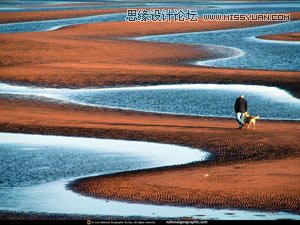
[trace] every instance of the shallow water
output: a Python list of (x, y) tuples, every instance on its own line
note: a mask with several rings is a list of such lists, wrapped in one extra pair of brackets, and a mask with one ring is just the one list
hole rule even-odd
[(14, 23), (0, 24), (0, 33), (6, 33), (27, 32), (36, 32), (41, 31), (54, 30), (63, 27), (72, 25), (83, 24), (93, 23), (100, 22), (107, 22), (120, 21), (125, 20), (126, 14), (127, 13), (118, 13), (114, 14), (110, 14), (102, 15), (90, 16), (78, 18), (63, 19), (53, 20), (38, 21), (28, 22), (20, 22)]
[[(120, 3), (119, 1), (98, 1), (99, 5), (94, 5), (93, 4), (98, 2), (93, 0), (94, 1), (89, 2), (85, 1), (0, 1), (0, 12), (27, 12), (46, 11), (50, 11), (73, 10), (90, 10), (97, 9), (120, 8), (126, 8), (139, 7), (146, 6), (146, 4), (135, 2), (137, 3), (124, 2)], [(88, 3), (85, 5), (81, 3)], [(64, 5), (66, 4), (73, 4), (71, 5)], [(74, 3), (80, 3), (77, 5)], [(93, 5), (87, 5), (90, 3)], [(55, 4), (55, 6), (51, 5)]]
[[(0, 11), (5, 12), (15, 12), (38, 11), (72, 10), (93, 9), (116, 8), (139, 8), (162, 7), (189, 7), (194, 9), (198, 9), (199, 16), (205, 13), (265, 13), (288, 12), (296, 11), (300, 6), (300, 1), (292, 1), (270, 2), (239, 2), (217, 1), (186, 1), (162, 2), (148, 2), (142, 3), (138, 1), (134, 2), (118, 1), (97, 1), (93, 0), (93, 2), (96, 2), (108, 4), (108, 5), (76, 5), (68, 6), (63, 4), (68, 3), (72, 3), (77, 2), (86, 3), (86, 1), (0, 1)], [(60, 4), (60, 6), (50, 6), (53, 4)]]
[[(184, 164), (196, 161), (202, 161), (208, 157), (208, 153), (194, 149), (172, 145), (130, 141), (84, 138), (20, 134), (0, 133), (0, 168), (1, 172), (0, 177), (0, 209), (5, 210), (19, 210), (43, 212), (80, 213), (96, 212), (99, 208), (97, 205), (97, 201), (90, 198), (82, 197), (72, 192), (65, 189), (66, 183), (78, 177), (141, 169), (172, 165)], [(95, 202), (94, 207), (81, 204), (85, 203), (89, 204), (90, 201)], [(81, 211), (81, 208), (85, 208), (85, 211)]]
[(110, 89), (94, 91), (79, 91), (75, 94), (71, 94), (65, 98), (67, 99), (85, 104), (89, 104), (108, 107), (128, 109), (143, 111), (165, 113), (188, 115), (220, 117), (232, 117), (234, 101), (239, 95), (244, 94), (248, 100), (249, 104), (249, 112), (254, 115), (259, 115), (263, 118), (272, 119), (291, 119), (300, 120), (300, 100), (294, 98), (286, 92), (276, 88), (259, 86), (243, 85), (221, 85), (200, 84), (194, 85), (155, 86), (143, 88)]
[[(205, 44), (204, 48), (206, 48), (216, 53), (220, 53), (222, 59), (199, 61), (195, 63), (198, 65), (204, 65), (216, 67), (237, 68), (265, 69), (272, 70), (285, 70), (300, 71), (300, 60), (299, 56), (300, 50), (300, 46), (299, 42), (275, 42), (259, 41), (253, 37), (264, 35), (281, 33), (298, 32), (300, 31), (300, 21), (295, 21), (272, 25), (250, 28), (238, 29), (224, 30), (178, 34), (162, 35), (135, 38), (139, 40), (187, 44), (191, 44), (195, 45), (200, 44)], [(226, 52), (226, 47), (228, 48)]]
[(0, 178), (0, 210), (6, 210), (28, 212), (59, 213), (98, 215), (161, 217), (191, 217), (201, 219), (266, 219), (270, 220), (279, 219), (300, 219), (299, 215), (281, 212), (273, 213), (225, 209), (221, 210), (211, 209), (200, 209), (188, 207), (182, 207), (160, 206), (103, 200), (82, 196), (66, 189), (66, 185), (78, 177), (112, 173), (114, 172), (187, 163), (204, 160), (208, 157), (208, 153), (195, 149), (172, 145), (129, 141), (86, 138), (35, 135), (0, 133), (0, 167), (1, 171)]
[(235, 117), (233, 108), (235, 100), (239, 95), (244, 94), (248, 102), (250, 115), (260, 115), (261, 119), (300, 120), (300, 100), (292, 96), (287, 92), (278, 88), (254, 85), (238, 85), (198, 84), (176, 85), (164, 85), (140, 87), (116, 88), (82, 89), (63, 89), (26, 87), (9, 85), (1, 83), (0, 86), (0, 94), (9, 94), (20, 95), (24, 97), (43, 97), (55, 99), (71, 103), (101, 107), (127, 109), (141, 111), (163, 113), (201, 116), (218, 117)]
[(194, 149), (171, 145), (167, 145), (141, 142), (85, 138), (80, 138), (49, 136), (1, 133), (0, 146), (1, 151), (0, 154), (1, 162), (0, 187), (23, 187), (41, 184), (66, 178), (82, 176), (87, 174), (110, 173), (117, 171), (125, 171), (143, 168), (156, 167), (168, 165), (184, 164), (194, 161), (200, 161), (205, 159), (208, 154)]
[[(299, 32), (300, 22), (296, 21), (277, 25), (257, 27), (246, 29), (237, 29), (222, 31), (201, 32), (166, 35), (151, 36), (135, 38), (139, 40), (191, 44), (205, 44), (204, 48), (216, 53), (221, 58), (217, 59), (194, 62), (196, 64), (216, 67), (235, 68), (283, 70), (300, 71), (300, 59), (298, 56), (300, 52), (300, 43), (272, 42), (264, 42), (258, 41), (254, 37), (262, 35), (292, 32)], [(187, 3), (148, 3), (147, 7), (192, 7), (198, 9), (199, 16), (206, 14), (231, 14), (260, 13), (268, 13), (291, 12), (300, 10), (300, 1), (294, 1), (292, 2), (284, 2), (244, 3), (204, 2), (195, 4)], [(77, 18), (42, 21), (24, 22), (4, 24), (0, 24), (0, 33), (31, 32), (54, 30), (62, 27), (79, 24), (83, 24), (101, 22), (124, 21), (127, 13), (120, 13), (118, 14), (113, 14), (93, 16)], [(116, 6), (120, 6), (124, 3), (116, 3)], [(141, 7), (139, 3), (135, 3), (137, 7)], [(5, 8), (6, 4), (2, 4), (1, 8)], [(129, 7), (136, 7), (134, 4)]]
[[(0, 11), (41, 11), (64, 10), (70, 10), (112, 8), (137, 8), (174, 7), (179, 7), (195, 9), (197, 10), (200, 17), (204, 14), (222, 14), (237, 13), (241, 14), (250, 13), (268, 13), (291, 12), (300, 10), (300, 1), (288, 2), (282, 2), (246, 3), (238, 2), (234, 3), (222, 2), (212, 2), (206, 1), (194, 3), (188, 2), (179, 2), (157, 3), (148, 3), (142, 4), (138, 2), (133, 3), (115, 2), (112, 1), (110, 6), (79, 6), (43, 7), (45, 6), (29, 8), (27, 6), (45, 3), (54, 4), (63, 2), (57, 2), (53, 1), (49, 2), (45, 1), (37, 1), (36, 3), (29, 1), (26, 3), (18, 1), (8, 2), (0, 2)], [(25, 22), (4, 24), (0, 24), (0, 33), (31, 32), (52, 30), (54, 28), (80, 24), (102, 22), (125, 21), (126, 14), (108, 14), (108, 15), (85, 17), (69, 19), (52, 20), (44, 21)], [(73, 1), (67, 1), (71, 3)]]

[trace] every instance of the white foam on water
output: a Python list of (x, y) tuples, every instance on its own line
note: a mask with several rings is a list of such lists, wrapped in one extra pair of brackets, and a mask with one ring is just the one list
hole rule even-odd
[(59, 26), (54, 26), (46, 30), (47, 31), (52, 31), (60, 29), (60, 28), (68, 26), (69, 25), (61, 25)]
[(205, 46), (209, 46), (216, 51), (217, 54), (218, 52), (219, 51), (215, 49), (221, 48), (233, 51), (234, 53), (233, 52), (232, 56), (228, 56), (220, 58), (215, 59), (203, 60), (198, 61), (194, 62), (194, 64), (199, 66), (201, 65), (205, 66), (209, 66), (218, 61), (223, 61), (231, 59), (243, 57), (246, 54), (245, 51), (242, 50), (238, 48), (234, 47), (223, 46), (215, 45), (202, 45)]
[(167, 34), (155, 35), (151, 35), (135, 37), (131, 38), (133, 40), (142, 40), (140, 41), (146, 40), (150, 38), (156, 38), (172, 36), (174, 37), (184, 35), (195, 34), (200, 33), (198, 34), (213, 33), (211, 34), (218, 33), (227, 32), (243, 30), (254, 30), (263, 29), (267, 27), (272, 27), (281, 26), (285, 24), (291, 24), (300, 22), (297, 19), (296, 21), (292, 21), (282, 22), (266, 25), (262, 25), (251, 27), (238, 28), (226, 29), (211, 30), (205, 31), (197, 31), (191, 32), (177, 33)]
[[(300, 216), (291, 213), (279, 212), (272, 213), (268, 212), (227, 209), (220, 209), (200, 208), (173, 206), (161, 205), (141, 204), (125, 202), (97, 199), (80, 195), (64, 188), (68, 181), (64, 181), (63, 180), (26, 189), (30, 199), (34, 203), (22, 204), (22, 210), (32, 210), (33, 208), (36, 210), (55, 213), (62, 213), (96, 215), (131, 216), (154, 217), (167, 217), (171, 218), (186, 217), (191, 217), (197, 219), (214, 219), (231, 220), (235, 219), (244, 220), (267, 220), (286, 219), (286, 218), (299, 220)], [(41, 201), (40, 196), (47, 196), (47, 200)]]
[[(0, 210), (9, 210), (18, 212), (57, 213), (106, 216), (130, 216), (160, 218), (166, 217), (170, 218), (187, 217), (191, 217), (197, 219), (229, 219), (227, 220), (238, 219), (248, 220), (263, 219), (269, 220), (280, 219), (300, 219), (300, 215), (282, 212), (271, 213), (267, 212), (226, 209), (216, 209), (185, 207), (161, 205), (140, 204), (99, 199), (83, 196), (66, 188), (69, 182), (81, 177), (72, 177), (42, 184), (26, 187), (14, 187), (6, 190), (11, 196), (9, 203), (1, 203)], [(23, 151), (38, 150), (33, 146), (46, 145), (50, 148), (53, 146), (67, 146), (71, 148), (76, 147), (76, 149), (81, 148), (85, 151), (106, 151), (114, 153), (123, 152), (140, 154), (146, 159), (151, 155), (155, 155), (154, 161), (160, 158), (164, 159), (159, 166), (177, 163), (186, 163), (194, 161), (204, 160), (208, 157), (208, 153), (199, 150), (181, 146), (161, 144), (144, 142), (87, 138), (51, 136), (5, 133), (0, 133), (0, 144), (17, 144), (32, 145), (32, 147), (28, 147)], [(85, 176), (92, 176), (100, 174), (86, 174)], [(78, 160), (79, 165), (81, 160)]]
[[(230, 55), (226, 55), (221, 58), (212, 59), (208, 60), (199, 60), (194, 62), (193, 65), (206, 66), (218, 67), (233, 68), (243, 68), (245, 67), (240, 67), (235, 64), (231, 64), (231, 60), (241, 58), (246, 56), (246, 54), (251, 55), (252, 51), (251, 48), (247, 47), (247, 41), (271, 43), (279, 45), (288, 45), (286, 46), (295, 45), (299, 45), (300, 42), (263, 40), (256, 37), (241, 37), (241, 40), (244, 40), (244, 45), (240, 45), (235, 47), (233, 43), (231, 43), (232, 47), (227, 46), (230, 44), (219, 45), (219, 43), (223, 43), (221, 39), (218, 43), (211, 44), (212, 48), (214, 46), (216, 49), (220, 47), (235, 49), (237, 54)], [(267, 28), (278, 27), (279, 32), (282, 27), (286, 25), (291, 25), (298, 24), (300, 21), (288, 21), (272, 24), (252, 27), (238, 28), (218, 30), (201, 31), (181, 33), (167, 34), (157, 35), (153, 35), (138, 37), (131, 38), (132, 40), (145, 41), (160, 42), (173, 43), (173, 41), (168, 41), (164, 38), (168, 37), (172, 37), (174, 39), (179, 36), (179, 37), (183, 37), (183, 35), (200, 35), (198, 39), (201, 40), (201, 35), (209, 34), (210, 35), (216, 35), (221, 34), (225, 32), (228, 33), (229, 37), (231, 32), (236, 33), (240, 31), (255, 31), (259, 32)], [(257, 68), (255, 63), (254, 65), (250, 64), (246, 64), (246, 68), (263, 69), (271, 69), (269, 68), (263, 68), (259, 63)], [(197, 43), (194, 43), (194, 46), (201, 45), (205, 47), (206, 42), (202, 43), (197, 41)], [(188, 44), (184, 41), (175, 41), (175, 43)], [(260, 34), (261, 35), (269, 34), (268, 32)], [(228, 61), (229, 65), (222, 63)], [(274, 70), (278, 70), (278, 68), (270, 68)], [(284, 68), (280, 68), (280, 70), (287, 70)], [(260, 54), (264, 55), (264, 52), (260, 53)], [(268, 60), (271, 61), (272, 57)], [(243, 47), (243, 50), (239, 49)]]
[(80, 148), (84, 151), (97, 151), (115, 153), (128, 153), (147, 158), (154, 158), (157, 165), (173, 165), (184, 164), (196, 161), (202, 161), (208, 157), (208, 153), (186, 147), (167, 144), (162, 144), (147, 142), (104, 139), (89, 138), (69, 137), (60, 136), (42, 135), (13, 134), (9, 133), (0, 133), (1, 139), (0, 144), (19, 144), (32, 145), (32, 147), (22, 149), (26, 151), (34, 149), (37, 150), (39, 146), (46, 146), (50, 148), (57, 146), (72, 148)]
[[(39, 88), (28, 86), (19, 86), (0, 83), (0, 94), (9, 94), (33, 96), (39, 96), (52, 98), (64, 101), (69, 101), (75, 103), (77, 102), (74, 100), (70, 100), (69, 95), (81, 93), (108, 91), (131, 91), (164, 90), (197, 90), (234, 91), (242, 93), (246, 91), (255, 93), (256, 95), (260, 95), (271, 100), (279, 102), (300, 103), (300, 100), (294, 97), (286, 91), (275, 87), (271, 87), (259, 85), (252, 85), (230, 84), (182, 84), (166, 85), (144, 86), (125, 87), (105, 88), (82, 88), (78, 89), (56, 88)], [(93, 105), (91, 104), (84, 104), (87, 105)]]
[(291, 41), (277, 40), (273, 40), (265, 39), (258, 37), (250, 37), (247, 39), (251, 41), (262, 42), (268, 43), (281, 44), (295, 45), (299, 45), (300, 43), (300, 41)]

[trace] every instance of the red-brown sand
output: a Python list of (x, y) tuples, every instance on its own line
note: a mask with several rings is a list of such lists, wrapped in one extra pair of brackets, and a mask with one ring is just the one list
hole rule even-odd
[(136, 140), (182, 145), (206, 150), (215, 156), (208, 161), (194, 165), (150, 171), (144, 171), (84, 179), (72, 185), (72, 190), (91, 196), (120, 200), (161, 204), (184, 205), (190, 205), (198, 207), (240, 208), (251, 209), (289, 211), (299, 213), (300, 197), (300, 165), (300, 153), (299, 144), (300, 122), (264, 121), (258, 121), (256, 130), (248, 129), (238, 130), (236, 122), (232, 119), (202, 118), (181, 116), (163, 115), (100, 109), (84, 107), (48, 104), (26, 100), (6, 99), (2, 98), (0, 102), (0, 131), (90, 137)]
[[(277, 86), (292, 92), (298, 97), (300, 81), (299, 72), (252, 70), (229, 69), (201, 67), (184, 64), (191, 61), (216, 57), (201, 47), (193, 46), (119, 40), (115, 38), (170, 33), (208, 30), (225, 29), (240, 27), (254, 26), (265, 23), (261, 22), (206, 22), (199, 19), (198, 23), (136, 23), (122, 22), (102, 23), (67, 27), (58, 31), (0, 35), (0, 79), (4, 82), (16, 82), (37, 85), (61, 87), (66, 86), (82, 87), (124, 85), (122, 86), (145, 84), (182, 83), (226, 83), (261, 84)], [(299, 19), (299, 13), (291, 13), (293, 19)]]
[(260, 36), (259, 38), (270, 40), (274, 40), (287, 41), (295, 41), (299, 42), (300, 40), (300, 32), (296, 32), (292, 33), (280, 34), (268, 35)]
[(127, 11), (127, 9), (97, 9), (95, 10), (81, 10), (59, 11), (48, 11), (26, 12), (0, 12), (0, 23), (8, 23), (19, 22), (32, 21), (49, 20), (60, 19), (71, 18), (89, 16), (106, 14), (117, 13), (123, 13)]
[[(46, 4), (30, 5), (25, 7), (27, 8), (31, 8), (40, 7), (38, 8), (47, 7), (56, 7), (79, 6), (107, 6), (114, 5), (117, 3), (109, 2), (72, 2), (74, 3), (60, 2), (62, 3), (52, 4)], [(71, 10), (73, 9), (68, 9)]]

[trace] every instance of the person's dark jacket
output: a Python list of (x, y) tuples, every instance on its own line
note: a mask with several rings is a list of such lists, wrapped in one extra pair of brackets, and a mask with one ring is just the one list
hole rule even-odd
[(235, 107), (234, 105), (235, 111), (236, 113), (241, 112), (241, 113), (245, 113), (246, 112), (248, 107), (247, 102), (244, 98), (237, 98), (235, 102)]

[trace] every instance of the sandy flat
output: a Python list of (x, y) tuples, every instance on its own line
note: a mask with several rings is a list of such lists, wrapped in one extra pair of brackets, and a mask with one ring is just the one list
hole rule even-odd
[[(260, 22), (207, 22), (200, 20), (196, 23), (153, 23), (136, 23), (122, 22), (102, 23), (73, 26), (49, 32), (43, 32), (0, 35), (1, 44), (0, 49), (0, 79), (5, 82), (16, 82), (36, 85), (62, 87), (68, 86), (79, 87), (112, 86), (120, 85), (125, 86), (143, 84), (184, 83), (230, 83), (253, 84), (265, 84), (280, 87), (292, 92), (298, 97), (300, 81), (299, 72), (252, 70), (230, 69), (199, 67), (186, 64), (199, 59), (211, 59), (219, 56), (206, 51), (200, 46), (181, 45), (120, 40), (116, 38), (170, 33), (225, 29), (240, 27), (254, 26), (266, 23)], [(293, 19), (299, 19), (299, 13), (291, 13)]]
[(296, 32), (294, 33), (278, 34), (272, 35), (268, 35), (260, 36), (259, 38), (265, 39), (267, 40), (271, 40), (288, 41), (295, 41), (299, 42), (300, 40), (300, 32)]
[(123, 13), (127, 11), (127, 9), (97, 9), (93, 10), (81, 10), (59, 11), (48, 11), (26, 12), (0, 12), (0, 23), (6, 23), (21, 22), (34, 21), (47, 20), (62, 19), (80, 17), (98, 15), (116, 13)]
[(258, 121), (256, 130), (238, 130), (236, 122), (232, 119), (205, 118), (181, 116), (162, 115), (116, 110), (110, 110), (42, 103), (10, 98), (0, 100), (0, 131), (13, 132), (106, 138), (148, 141), (181, 145), (202, 149), (210, 152), (215, 156), (211, 160), (194, 165), (143, 172), (127, 173), (82, 180), (78, 183), (73, 184), (72, 189), (84, 194), (104, 198), (161, 204), (188, 205), (199, 207), (221, 207), (252, 209), (290, 211), (299, 213), (300, 167), (300, 153), (299, 144), (300, 122), (264, 121)]

